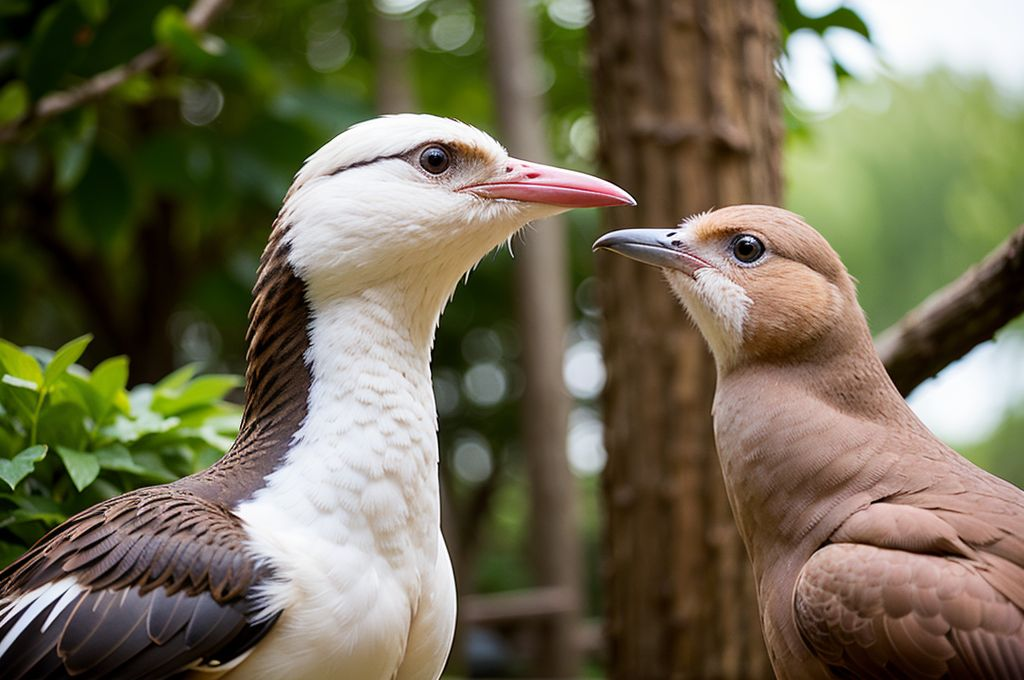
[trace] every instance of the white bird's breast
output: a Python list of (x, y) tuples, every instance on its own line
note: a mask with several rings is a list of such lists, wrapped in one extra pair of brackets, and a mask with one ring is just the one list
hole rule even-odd
[[(380, 342), (380, 311), (331, 325), (329, 337), (318, 336), (317, 321), (313, 324), (311, 348), (313, 374), (308, 413), (283, 464), (253, 498), (236, 508), (251, 535), (250, 548), (273, 564), (276, 580), (261, 588), (267, 613), (284, 612), (269, 634), (231, 677), (248, 678), (437, 678), (449, 651), (455, 615), (455, 599), (450, 562), (440, 534), (435, 421), (432, 389), (425, 362), (411, 352)], [(404, 665), (408, 651), (415, 651), (419, 675), (409, 676)], [(374, 342), (359, 348), (358, 339), (375, 338)]]

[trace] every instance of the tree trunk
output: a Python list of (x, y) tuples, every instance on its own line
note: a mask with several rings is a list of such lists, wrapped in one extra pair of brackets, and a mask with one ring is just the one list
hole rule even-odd
[[(771, 672), (762, 638), (751, 570), (731, 514), (714, 445), (711, 415), (715, 365), (697, 329), (689, 322), (657, 272), (622, 258), (599, 255), (597, 264), (603, 313), (603, 341), (608, 374), (604, 403), (608, 460), (603, 480), (607, 512), (605, 565), (610, 678), (770, 678)], [(689, 214), (719, 206), (747, 202), (778, 203), (781, 195), (780, 150), (782, 135), (778, 81), (772, 65), (779, 45), (775, 4), (770, 0), (662, 0), (643, 2), (596, 0), (591, 39), (596, 72), (594, 85), (603, 165), (610, 179), (628, 189), (639, 201), (639, 209), (606, 211), (608, 227), (673, 225)]]
[(415, 111), (415, 95), (410, 77), (410, 63), (411, 39), (409, 22), (405, 18), (390, 16), (374, 9), (372, 13), (372, 23), (375, 51), (375, 107), (378, 114), (402, 113)]
[[(537, 586), (560, 586), (571, 594), (570, 607), (541, 623), (534, 673), (548, 677), (577, 677), (580, 671), (580, 650), (576, 636), (580, 617), (581, 557), (574, 484), (566, 453), (567, 421), (571, 401), (562, 381), (562, 366), (569, 311), (568, 255), (564, 220), (555, 218), (539, 221), (523, 241), (516, 245), (515, 278), (525, 386), (521, 401), (522, 436), (530, 487), (530, 555)], [(512, 154), (545, 162), (547, 150), (542, 101), (538, 95), (536, 31), (528, 3), (489, 0), (485, 8), (492, 77), (501, 135)]]

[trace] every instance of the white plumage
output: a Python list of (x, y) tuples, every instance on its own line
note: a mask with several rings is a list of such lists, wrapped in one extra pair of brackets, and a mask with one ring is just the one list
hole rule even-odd
[[(619, 188), (589, 176), (512, 159), (490, 136), (459, 122), (428, 116), (400, 115), (371, 120), (346, 131), (308, 158), (285, 199), (261, 267), (251, 327), (246, 416), (233, 450), (211, 470), (166, 487), (130, 493), (82, 513), (23, 558), (0, 583), (0, 611), (14, 626), (0, 625), (0, 666), (6, 650), (18, 647), (19, 677), (31, 677), (31, 668), (60, 663), (86, 669), (118, 668), (117, 677), (163, 677), (184, 669), (242, 680), (347, 678), (429, 680), (439, 677), (453, 640), (456, 600), (452, 570), (440, 528), (436, 415), (429, 368), (435, 326), (459, 279), (488, 251), (511, 237), (524, 223), (574, 207), (632, 204), (632, 199)], [(54, 566), (115, 539), (153, 547), (131, 553), (153, 564), (109, 566), (137, 576), (125, 583), (85, 560), (65, 578), (37, 585)], [(151, 645), (114, 648), (121, 656), (61, 642), (63, 633), (33, 641), (26, 638), (46, 612), (74, 629), (70, 637), (87, 639), (100, 628), (117, 645), (139, 645), (131, 633), (146, 625)], [(163, 545), (195, 547), (206, 531), (231, 532), (229, 537), (174, 554), (193, 563), (154, 566)], [(122, 598), (94, 619), (88, 608), (98, 595)], [(185, 592), (180, 583), (196, 574), (201, 586)], [(233, 570), (225, 568), (240, 550), (247, 558)], [(159, 673), (147, 673), (147, 659), (159, 659)], [(107, 527), (95, 518), (117, 517), (121, 523)], [(171, 508), (169, 526), (161, 525), (162, 507)], [(242, 596), (222, 595), (236, 586)], [(194, 620), (181, 619), (184, 605)]]

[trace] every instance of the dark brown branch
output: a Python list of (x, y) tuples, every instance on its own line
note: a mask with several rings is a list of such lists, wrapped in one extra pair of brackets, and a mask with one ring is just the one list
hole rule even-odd
[[(74, 87), (49, 94), (38, 100), (28, 116), (0, 129), (0, 142), (10, 141), (29, 124), (56, 116), (102, 96), (135, 75), (153, 68), (167, 57), (167, 51), (161, 46), (154, 46), (140, 53), (126, 63), (98, 74)], [(196, 0), (186, 14), (186, 20), (193, 29), (200, 31), (204, 30), (218, 13), (228, 4), (229, 0)]]
[(947, 286), (937, 291), (877, 338), (876, 345), (884, 364), (901, 394), (907, 395), (919, 384), (968, 352), (977, 345), (992, 338), (996, 332), (1024, 311), (1024, 225), (1020, 225), (1014, 233), (984, 259)]

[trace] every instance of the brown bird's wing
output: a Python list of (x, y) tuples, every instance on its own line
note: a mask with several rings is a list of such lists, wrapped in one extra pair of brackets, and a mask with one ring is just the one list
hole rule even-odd
[(1024, 613), (984, 578), (973, 562), (965, 558), (931, 555), (853, 543), (835, 543), (816, 551), (800, 572), (795, 590), (794, 613), (799, 631), (810, 648), (837, 676), (855, 678), (999, 678), (1024, 677)]
[(243, 549), (245, 536), (240, 520), (229, 511), (172, 485), (139, 490), (90, 508), (60, 525), (0, 575), (0, 674), (7, 680), (46, 678), (169, 678), (188, 668), (223, 666), (245, 654), (271, 628), (279, 613), (261, 614), (252, 588), (271, 575)]
[(909, 504), (927, 510), (953, 530), (962, 542), (976, 552), (975, 565), (982, 576), (993, 586), (1020, 608), (1024, 610), (1024, 491), (1003, 480), (980, 469), (958, 456), (949, 460), (942, 476), (933, 473), (926, 488), (893, 500), (894, 503)]

